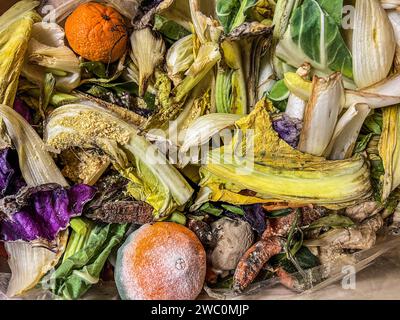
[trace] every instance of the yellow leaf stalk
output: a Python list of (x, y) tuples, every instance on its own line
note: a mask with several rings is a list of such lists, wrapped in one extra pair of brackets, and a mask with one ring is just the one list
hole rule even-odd
[(40, 3), (37, 1), (21, 1), (16, 4), (0, 17), (0, 104), (11, 106), (13, 105), (15, 96), (17, 91), (18, 83), (19, 78), (24, 61), (24, 56), (27, 50), (29, 41), (34, 23), (40, 21), (40, 17), (33, 9)]
[(383, 109), (383, 128), (381, 138), (379, 144), (379, 154), (382, 159), (385, 172), (383, 179), (382, 196), (382, 201), (387, 200), (391, 192), (400, 185), (400, 106), (395, 106)]
[[(343, 208), (367, 199), (371, 194), (371, 187), (368, 164), (362, 156), (357, 156), (350, 159), (338, 161), (330, 161), (295, 150), (282, 140), (273, 129), (269, 113), (267, 111), (268, 105), (267, 101), (260, 101), (250, 115), (236, 122), (237, 132), (230, 145), (211, 151), (208, 156), (207, 163), (200, 169), (202, 194), (206, 194), (213, 201), (222, 201), (238, 205), (241, 204), (275, 202), (311, 203), (331, 208)], [(250, 135), (253, 139), (241, 139)]]

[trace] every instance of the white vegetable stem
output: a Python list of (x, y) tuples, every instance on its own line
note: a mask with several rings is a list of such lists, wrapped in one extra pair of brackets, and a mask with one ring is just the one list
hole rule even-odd
[(385, 11), (381, 6), (378, 0), (357, 0), (356, 4), (354, 20), (354, 27), (352, 48), (353, 54), (353, 72), (356, 85), (360, 88), (364, 88), (372, 85), (386, 78), (391, 69), (395, 53), (396, 45), (394, 33), (392, 26)]
[(315, 76), (313, 82), (313, 88), (311, 97), (307, 105), (305, 113), (303, 129), (301, 134), (299, 146), (300, 151), (318, 156), (322, 156), (331, 141), (339, 115), (343, 108), (345, 103), (344, 98), (344, 89), (342, 81), (342, 77), (340, 73), (336, 73), (326, 79)]
[(351, 157), (358, 137), (360, 133), (363, 124), (370, 113), (371, 109), (368, 105), (364, 104), (359, 104), (351, 107), (345, 112), (339, 121), (337, 125), (330, 145), (327, 150), (326, 154), (330, 160), (343, 160)]
[(293, 94), (292, 93), (289, 97), (287, 107), (285, 113), (291, 117), (292, 118), (296, 118), (303, 121), (305, 109), (307, 104), (307, 102), (305, 101)]

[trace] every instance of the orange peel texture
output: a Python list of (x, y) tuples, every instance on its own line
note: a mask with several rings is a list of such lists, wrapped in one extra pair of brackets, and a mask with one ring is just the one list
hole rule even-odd
[(106, 63), (111, 63), (116, 61), (122, 57), (127, 48), (128, 38), (128, 34), (124, 19), (117, 10), (111, 7), (103, 5), (99, 3), (89, 2), (78, 6), (72, 14), (67, 18), (65, 26), (66, 37), (72, 49), (78, 54), (87, 60)]

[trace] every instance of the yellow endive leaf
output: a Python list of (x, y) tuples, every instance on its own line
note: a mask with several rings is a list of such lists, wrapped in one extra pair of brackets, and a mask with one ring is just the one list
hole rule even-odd
[(383, 179), (382, 197), (382, 201), (384, 201), (389, 197), (390, 193), (400, 185), (400, 111), (400, 107), (398, 106), (383, 108), (383, 128), (379, 145), (379, 153), (382, 159), (385, 172)]
[[(299, 152), (283, 141), (273, 129), (268, 109), (268, 102), (261, 100), (249, 116), (240, 120), (236, 124), (238, 130), (230, 145), (210, 151), (206, 164), (200, 170), (201, 178), (200, 187), (210, 190), (208, 198), (213, 201), (223, 201), (235, 204), (263, 203), (274, 202), (310, 203), (332, 208), (343, 208), (369, 198), (372, 192), (369, 169), (366, 161), (361, 155), (346, 160), (332, 161)], [(241, 196), (248, 193), (252, 196)]]
[(39, 3), (38, 1), (20, 1), (12, 7), (0, 17), (0, 103), (9, 106), (13, 105), (18, 85), (19, 78), (24, 61), (24, 56), (27, 49), (32, 30), (33, 24), (40, 20), (40, 16), (33, 10)]

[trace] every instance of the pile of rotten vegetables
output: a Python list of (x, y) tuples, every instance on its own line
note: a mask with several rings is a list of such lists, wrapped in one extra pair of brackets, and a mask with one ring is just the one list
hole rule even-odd
[(330, 264), (374, 246), (380, 230), (398, 230), (400, 223), (400, 29), (400, 1), (374, 0), (178, 0), (34, 1), (24, 0), (18, 2), (0, 17), (0, 223), (1, 255), (6, 258), (12, 275), (6, 293), (8, 297), (22, 296), (35, 288), (46, 288), (57, 298), (81, 299), (98, 282), (114, 280), (121, 299), (195, 299), (203, 289), (227, 289), (240, 294), (265, 279), (280, 279), (282, 284), (296, 291), (307, 290), (319, 280), (303, 281), (307, 270)]

